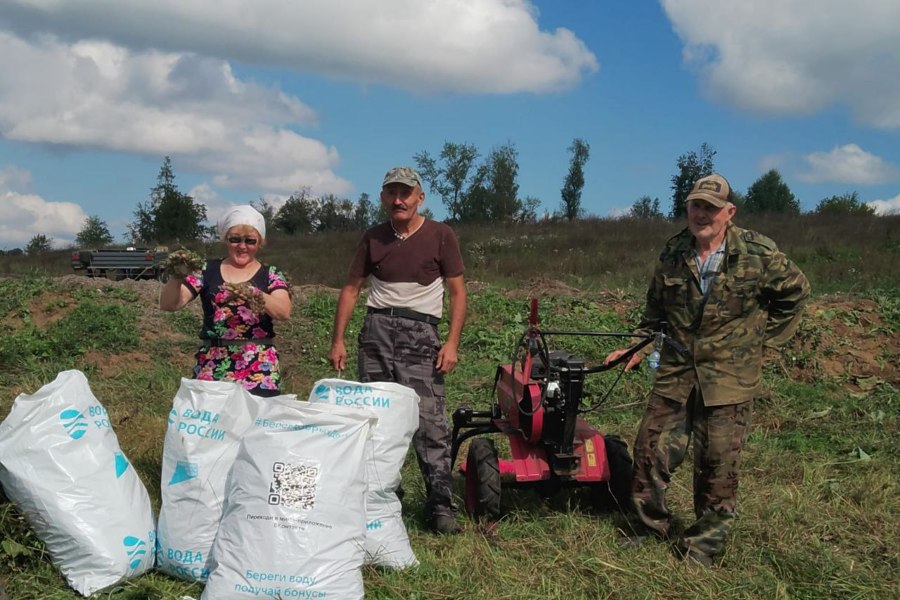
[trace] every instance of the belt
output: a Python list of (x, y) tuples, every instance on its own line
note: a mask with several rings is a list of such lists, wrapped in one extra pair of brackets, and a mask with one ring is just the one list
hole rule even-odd
[(221, 338), (209, 339), (201, 339), (201, 347), (205, 348), (212, 347), (234, 347), (243, 346), (247, 344), (266, 345), (272, 346), (275, 342), (274, 338), (269, 337), (265, 338), (247, 338), (225, 339)]
[(390, 316), (406, 318), (414, 320), (428, 323), (432, 325), (436, 325), (440, 322), (439, 318), (429, 314), (423, 313), (406, 308), (382, 308), (368, 307), (366, 311), (370, 314), (385, 314)]

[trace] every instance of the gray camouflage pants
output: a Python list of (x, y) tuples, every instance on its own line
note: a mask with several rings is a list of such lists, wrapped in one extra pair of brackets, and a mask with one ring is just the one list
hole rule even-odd
[(695, 389), (686, 404), (682, 404), (655, 394), (651, 395), (634, 447), (634, 469), (632, 489), (636, 512), (642, 524), (661, 537), (668, 537), (672, 519), (665, 496), (672, 474), (681, 464), (685, 456), (688, 442), (693, 434), (693, 450), (694, 470), (693, 482), (695, 522), (685, 530), (677, 545), (682, 553), (701, 553), (711, 557), (721, 553), (734, 522), (742, 445), (749, 429), (753, 401), (733, 405), (704, 407), (699, 391)]
[(367, 314), (359, 336), (358, 373), (361, 382), (393, 382), (410, 387), (419, 395), (419, 427), (412, 440), (426, 488), (426, 517), (431, 518), (438, 515), (454, 516), (457, 510), (452, 501), (451, 467), (450, 463), (451, 433), (445, 413), (444, 376), (434, 367), (441, 344), (436, 326), (406, 318), (379, 314)]

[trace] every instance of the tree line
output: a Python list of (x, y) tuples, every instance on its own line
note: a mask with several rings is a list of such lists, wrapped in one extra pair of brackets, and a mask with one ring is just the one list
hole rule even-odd
[[(436, 156), (424, 149), (413, 157), (415, 166), (446, 209), (448, 223), (534, 222), (540, 219), (573, 220), (586, 217), (581, 200), (585, 183), (584, 168), (590, 157), (590, 145), (584, 140), (576, 137), (568, 147), (569, 167), (563, 179), (558, 209), (539, 216), (540, 200), (530, 196), (520, 198), (518, 180), (518, 153), (513, 142), (492, 148), (483, 158), (474, 144), (446, 142)], [(380, 203), (363, 192), (356, 201), (331, 195), (313, 196), (308, 188), (300, 188), (278, 208), (263, 198), (250, 202), (264, 215), (268, 230), (290, 236), (321, 232), (363, 230), (389, 217)], [(129, 243), (143, 245), (187, 242), (215, 238), (214, 226), (206, 225), (206, 207), (178, 189), (171, 159), (166, 156), (147, 201), (138, 203), (128, 227)], [(692, 150), (677, 157), (675, 174), (671, 178), (671, 207), (667, 214), (662, 211), (659, 199), (643, 196), (635, 200), (625, 217), (645, 219), (677, 219), (686, 216), (686, 197), (697, 180), (714, 172), (716, 151), (706, 142), (696, 151)], [(734, 202), (743, 212), (800, 215), (800, 203), (776, 168), (761, 175), (745, 192), (734, 190)], [(812, 212), (819, 214), (870, 216), (876, 214), (872, 208), (859, 200), (857, 191), (822, 199)], [(96, 215), (87, 217), (74, 242), (81, 247), (102, 247), (112, 244), (113, 238), (106, 223)], [(30, 255), (50, 250), (52, 240), (42, 233), (31, 238), (24, 251)], [(425, 208), (424, 214), (433, 219), (432, 211)]]

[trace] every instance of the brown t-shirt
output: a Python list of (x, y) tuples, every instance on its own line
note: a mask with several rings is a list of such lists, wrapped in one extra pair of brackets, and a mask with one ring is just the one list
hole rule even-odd
[(371, 288), (367, 304), (376, 308), (403, 307), (440, 317), (442, 313), (443, 279), (463, 275), (464, 266), (456, 236), (450, 227), (445, 224), (426, 219), (420, 228), (411, 236), (403, 240), (397, 238), (389, 221), (370, 228), (364, 235), (358, 246), (350, 271), (350, 277), (370, 277)]

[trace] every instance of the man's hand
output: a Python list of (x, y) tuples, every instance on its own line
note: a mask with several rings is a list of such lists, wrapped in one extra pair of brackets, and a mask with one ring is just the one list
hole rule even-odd
[(343, 371), (346, 366), (347, 353), (344, 341), (345, 340), (341, 339), (332, 342), (331, 348), (328, 357), (333, 367), (338, 371)]
[(436, 367), (441, 373), (446, 374), (450, 373), (455, 368), (458, 363), (457, 347), (454, 345), (445, 343), (439, 351), (436, 362)]
[[(608, 365), (612, 362), (628, 352), (629, 349), (625, 348), (623, 349), (619, 349), (612, 352), (607, 356), (603, 362), (604, 366)], [(629, 371), (638, 365), (641, 361), (641, 355), (636, 353), (630, 357), (625, 367), (625, 371)]]

